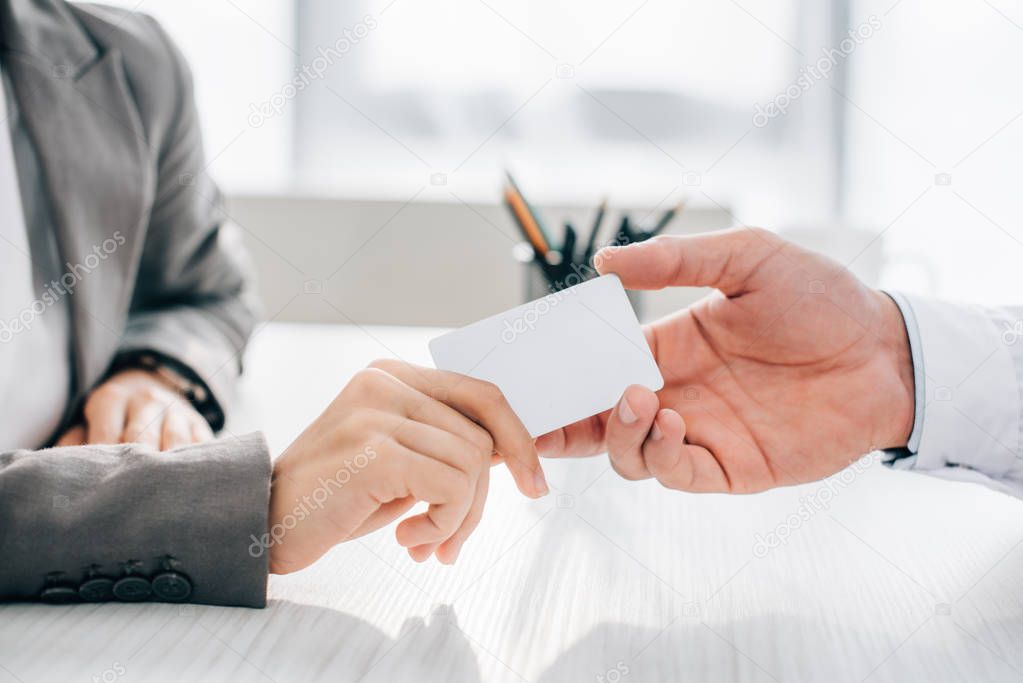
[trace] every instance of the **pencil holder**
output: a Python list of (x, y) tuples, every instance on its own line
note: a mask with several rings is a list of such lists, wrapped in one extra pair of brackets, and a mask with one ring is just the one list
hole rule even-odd
[[(513, 257), (521, 264), (523, 288), (523, 303), (530, 302), (566, 288), (599, 276), (591, 264), (559, 264), (556, 269), (557, 273), (552, 280), (548, 273), (538, 261), (532, 248), (528, 243), (522, 242), (513, 247)], [(626, 290), (626, 294), (639, 320), (643, 322), (643, 301), (642, 292)]]

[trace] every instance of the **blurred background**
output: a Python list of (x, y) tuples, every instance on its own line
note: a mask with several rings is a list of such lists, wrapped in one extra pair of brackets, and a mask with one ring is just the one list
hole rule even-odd
[[(767, 226), (836, 257), (873, 284), (991, 304), (1023, 300), (1018, 154), (1023, 147), (1023, 6), (1004, 0), (734, 0), (637, 0), (603, 4), (577, 0), (348, 0), (122, 0), (118, 4), (151, 14), (164, 24), (192, 64), (210, 171), (228, 196), (227, 213), (240, 226), (257, 262), (268, 318), (303, 321), (461, 325), (522, 302), (524, 271), (510, 253), (521, 237), (499, 202), (503, 168), (513, 169), (526, 193), (552, 224), (567, 219), (587, 227), (602, 196), (637, 218), (655, 216), (684, 198), (687, 210), (669, 231), (682, 233), (741, 224)], [(696, 292), (678, 291), (649, 297), (643, 314), (650, 319), (694, 299)]]

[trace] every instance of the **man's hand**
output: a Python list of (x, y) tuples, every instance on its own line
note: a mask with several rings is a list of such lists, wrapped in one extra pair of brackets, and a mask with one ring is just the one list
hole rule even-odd
[(541, 437), (536, 444), (543, 455), (588, 455), (608, 450), (613, 467), (628, 480), (655, 477), (666, 487), (697, 492), (751, 492), (818, 479), (834, 473), (873, 449), (906, 445), (914, 416), (914, 385), (909, 346), (901, 314), (891, 298), (860, 283), (845, 267), (762, 230), (744, 228), (703, 235), (659, 238), (638, 245), (604, 250), (597, 257), (599, 271), (617, 273), (627, 288), (652, 290), (672, 286), (707, 286), (720, 290), (694, 305), (645, 328), (647, 339), (666, 382), (659, 393), (631, 386), (613, 410)]
[(182, 395), (156, 374), (144, 369), (126, 369), (113, 375), (90, 393), (84, 406), (84, 423), (71, 428), (57, 442), (57, 446), (90, 444), (141, 443), (162, 450), (169, 450), (179, 446), (205, 441), (214, 438), (207, 422)]
[(303, 569), (336, 544), (365, 535), (394, 521), (418, 502), (428, 503), (426, 511), (403, 520), (396, 528), (397, 539), (417, 562), (435, 554), (442, 562), (453, 563), (465, 541), (479, 523), (489, 486), (489, 469), (495, 452), (508, 464), (522, 492), (535, 498), (548, 492), (531, 437), (495, 386), (472, 378), (385, 359), (360, 372), (275, 463), (271, 492), (269, 527), (270, 571), (279, 574)]

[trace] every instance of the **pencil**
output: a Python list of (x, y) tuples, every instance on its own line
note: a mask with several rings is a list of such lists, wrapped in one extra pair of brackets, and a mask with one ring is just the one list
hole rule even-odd
[(588, 263), (593, 253), (599, 231), (601, 227), (607, 208), (608, 200), (604, 198), (598, 208), (597, 213), (583, 253), (583, 261)]
[(651, 230), (646, 232), (646, 238), (655, 236), (664, 230), (667, 226), (677, 215), (681, 214), (684, 209), (686, 203), (683, 199), (677, 206), (670, 209), (663, 214), (658, 222)]
[(623, 245), (631, 244), (636, 241), (635, 238), (635, 233), (632, 231), (629, 217), (627, 214), (622, 217), (618, 234), (616, 237), (616, 244)]
[(509, 183), (514, 192), (522, 199), (523, 204), (530, 215), (540, 234), (546, 244), (551, 244), (552, 240), (538, 211), (529, 203), (521, 189), (509, 171), (505, 170), (506, 176)]
[(573, 227), (570, 223), (566, 223), (564, 237), (560, 251), (565, 261), (569, 263), (574, 262), (575, 247), (577, 239), (577, 235)]
[(504, 197), (516, 221), (541, 260), (545, 257), (549, 249), (549, 245), (544, 239), (532, 218), (521, 196), (515, 192), (513, 188), (509, 187), (505, 189)]

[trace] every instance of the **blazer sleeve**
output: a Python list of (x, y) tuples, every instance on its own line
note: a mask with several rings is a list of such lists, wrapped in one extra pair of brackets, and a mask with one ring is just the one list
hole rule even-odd
[(150, 59), (150, 65), (126, 63), (130, 78), (138, 84), (139, 104), (157, 163), (156, 186), (129, 315), (118, 354), (119, 358), (150, 351), (187, 370), (206, 387), (212, 409), (201, 409), (215, 430), (221, 428), (241, 367), (241, 356), (259, 314), (252, 269), (238, 229), (225, 215), (220, 192), (208, 176), (193, 93), (192, 79), (184, 58), (157, 23), (145, 15), (134, 14), (132, 19), (148, 27), (153, 43), (162, 47), (159, 56)]
[(271, 465), (264, 439), (259, 433), (160, 452), (136, 444), (70, 447), (0, 453), (0, 599), (54, 602), (152, 600), (257, 607), (265, 606), (268, 566), (266, 536)]

